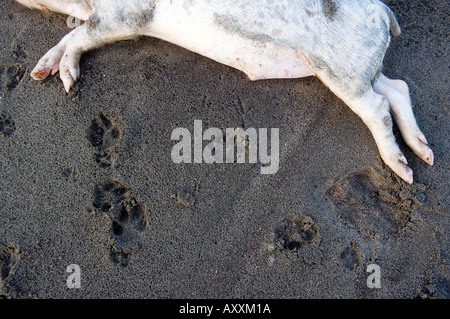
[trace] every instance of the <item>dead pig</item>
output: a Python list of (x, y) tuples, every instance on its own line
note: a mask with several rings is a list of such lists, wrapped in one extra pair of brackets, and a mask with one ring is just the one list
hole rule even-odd
[[(111, 42), (128, 39), (143, 35), (160, 38), (245, 72), (251, 80), (316, 76), (363, 120), (373, 135), (383, 161), (406, 182), (413, 183), (413, 172), (407, 165), (407, 160), (397, 145), (392, 131), (393, 117), (409, 147), (429, 165), (433, 164), (434, 157), (425, 137), (417, 125), (412, 109), (408, 86), (404, 81), (388, 79), (381, 71), (384, 57), (392, 36), (401, 32), (393, 12), (379, 0), (259, 0), (128, 0), (16, 0), (28, 7), (54, 11), (74, 16), (86, 22), (68, 34), (40, 60), (31, 75), (36, 81), (58, 72), (67, 92), (80, 77), (79, 61), (83, 52)], [(378, 23), (370, 23), (373, 18)]]

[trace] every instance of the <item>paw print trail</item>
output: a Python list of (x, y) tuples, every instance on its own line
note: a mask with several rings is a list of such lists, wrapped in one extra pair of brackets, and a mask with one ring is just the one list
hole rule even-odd
[[(93, 200), (92, 204), (96, 211), (108, 215), (111, 221), (110, 228), (110, 232), (113, 243), (110, 249), (110, 257), (111, 261), (122, 266), (126, 267), (131, 260), (132, 255), (136, 253), (140, 247), (140, 234), (147, 229), (149, 222), (149, 216), (145, 204), (138, 202), (131, 194), (133, 189), (120, 180), (111, 178), (103, 182), (97, 184), (93, 192)], [(120, 141), (123, 135), (123, 131), (118, 121), (113, 117), (103, 114), (101, 114), (93, 120), (88, 130), (88, 140), (96, 150), (95, 161), (99, 167), (107, 169), (113, 167), (117, 167), (117, 152), (115, 147)]]

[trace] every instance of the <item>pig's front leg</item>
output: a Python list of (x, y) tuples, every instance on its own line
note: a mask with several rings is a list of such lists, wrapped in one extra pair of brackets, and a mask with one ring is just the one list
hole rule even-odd
[(68, 40), (66, 44), (65, 50), (61, 58), (60, 63), (60, 77), (64, 85), (66, 92), (69, 92), (73, 85), (78, 81), (80, 74), (80, 68), (79, 64), (82, 53), (86, 51), (94, 48), (98, 46), (98, 43), (90, 36), (87, 33), (85, 25), (83, 25), (75, 29), (74, 32)]
[(36, 80), (42, 80), (46, 78), (51, 74), (52, 75), (56, 74), (59, 71), (61, 59), (66, 49), (66, 44), (73, 36), (77, 31), (78, 27), (68, 34), (55, 46), (46, 53), (39, 61), (31, 73), (32, 78)]
[(99, 45), (99, 41), (94, 39), (87, 34), (86, 25), (84, 24), (73, 30), (68, 34), (54, 47), (47, 52), (40, 60), (34, 69), (31, 74), (32, 78), (36, 80), (42, 80), (46, 78), (51, 74), (53, 75), (59, 71), (61, 79), (67, 92), (68, 93), (78, 79), (79, 79), (80, 73), (79, 63), (82, 53)]
[(31, 74), (34, 79), (39, 80), (45, 79), (50, 74), (54, 74), (59, 70), (61, 79), (67, 92), (69, 92), (80, 76), (80, 71), (79, 62), (82, 54), (87, 51), (112, 42), (121, 40), (130, 39), (136, 35), (134, 30), (112, 25), (113, 27), (101, 26), (88, 20), (86, 23), (74, 29), (67, 35), (41, 59)]

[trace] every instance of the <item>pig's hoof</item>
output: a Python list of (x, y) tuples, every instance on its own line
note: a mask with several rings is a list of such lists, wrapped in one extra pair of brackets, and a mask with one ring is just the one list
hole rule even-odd
[(430, 149), (429, 148), (425, 154), (422, 159), (428, 164), (431, 165), (433, 165), (434, 161), (434, 155), (432, 150)]
[(36, 66), (31, 73), (31, 77), (36, 80), (42, 80), (46, 78), (51, 74), (52, 75), (56, 74), (59, 70), (59, 66), (62, 54), (61, 50), (55, 47), (46, 53), (40, 60)]
[(433, 165), (434, 161), (434, 156), (433, 152), (427, 145), (426, 139), (423, 137), (424, 138), (419, 138), (419, 143), (418, 141), (419, 146), (415, 149), (415, 153), (424, 161), (429, 165)]
[(418, 132), (418, 133), (412, 136), (409, 140), (405, 138), (405, 139), (407, 143), (417, 156), (418, 156), (429, 165), (433, 165), (434, 161), (434, 155), (432, 150), (428, 147), (428, 143), (424, 135), (420, 132)]
[(60, 77), (64, 85), (64, 88), (68, 94), (70, 90), (78, 80), (80, 75), (80, 71), (78, 63), (71, 62), (70, 60), (65, 58), (66, 56), (61, 59), (60, 68)]
[(77, 80), (77, 77), (73, 76), (70, 71), (66, 73), (61, 73), (60, 76), (64, 86), (66, 92), (69, 93), (71, 88), (73, 87)]
[(399, 175), (403, 180), (409, 184), (412, 184), (413, 182), (413, 174), (412, 170), (408, 167), (405, 168), (406, 172), (402, 175)]
[(53, 66), (53, 61), (50, 61), (44, 65), (37, 65), (31, 73), (31, 77), (35, 80), (43, 80), (49, 76), (50, 74), (52, 75), (56, 74), (59, 70), (59, 65), (58, 67), (59, 61), (54, 65)]
[(409, 184), (413, 184), (413, 172), (407, 165), (407, 161), (403, 154), (400, 153), (391, 157), (385, 158), (384, 161), (392, 170), (395, 173), (402, 179)]

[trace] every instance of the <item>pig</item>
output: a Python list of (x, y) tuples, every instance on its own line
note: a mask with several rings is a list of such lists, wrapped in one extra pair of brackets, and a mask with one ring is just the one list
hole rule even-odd
[(390, 8), (378, 0), (120, 0), (15, 0), (20, 3), (31, 8), (54, 11), (75, 17), (85, 22), (70, 32), (41, 58), (31, 74), (33, 79), (42, 80), (58, 72), (67, 93), (80, 77), (79, 61), (82, 53), (112, 42), (143, 36), (155, 37), (172, 43), (244, 72), (250, 80), (301, 78), (315, 76), (359, 116), (371, 132), (383, 161), (392, 171), (409, 184), (413, 184), (413, 173), (393, 134), (393, 118), (397, 124), (404, 140), (414, 153), (429, 165), (433, 165), (434, 156), (424, 135), (419, 128), (413, 113), (408, 85), (402, 80), (391, 79), (382, 73), (383, 61), (392, 37), (399, 35), (401, 31), (395, 16)]

